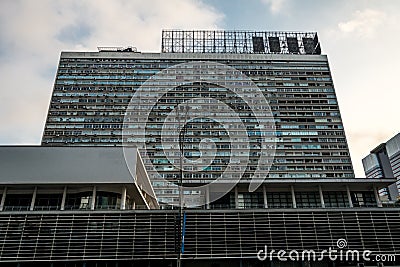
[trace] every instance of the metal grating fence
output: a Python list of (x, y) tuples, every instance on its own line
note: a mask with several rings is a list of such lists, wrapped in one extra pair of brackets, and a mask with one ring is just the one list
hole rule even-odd
[[(232, 210), (216, 211), (194, 210), (187, 211), (186, 232), (183, 258), (204, 258), (208, 259), (227, 258), (255, 258), (257, 251), (267, 245), (268, 249), (282, 250), (297, 250), (312, 249), (319, 251), (336, 246), (336, 241), (341, 238), (347, 239), (349, 249), (370, 250), (375, 254), (393, 254), (400, 255), (400, 209), (377, 209), (340, 209), (324, 210), (320, 209), (298, 210), (250, 210), (244, 211)], [(0, 214), (0, 261), (86, 260), (95, 259), (113, 260), (134, 259), (172, 259), (176, 257), (175, 227), (177, 223), (177, 211), (136, 211), (52, 212), (4, 212)]]

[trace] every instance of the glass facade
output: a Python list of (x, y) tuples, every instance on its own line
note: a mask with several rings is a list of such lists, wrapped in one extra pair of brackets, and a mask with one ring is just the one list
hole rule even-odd
[(296, 203), (297, 207), (304, 208), (320, 208), (321, 206), (321, 201), (320, 196), (318, 192), (296, 192), (295, 196), (296, 198)]
[(349, 202), (345, 192), (324, 192), (324, 198), (326, 207), (331, 208), (338, 208), (349, 207)]
[(96, 209), (119, 209), (121, 204), (121, 194), (115, 193), (98, 191), (96, 195)]
[(293, 204), (292, 197), (290, 192), (269, 192), (271, 193), (267, 193), (267, 199), (268, 207), (273, 208), (293, 208)]

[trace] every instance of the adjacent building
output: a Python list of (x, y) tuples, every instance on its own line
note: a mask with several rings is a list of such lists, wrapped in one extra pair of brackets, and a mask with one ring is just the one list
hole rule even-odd
[(371, 153), (362, 160), (365, 173), (367, 178), (396, 178), (397, 182), (393, 184), (386, 188), (383, 188), (380, 192), (381, 197), (385, 200), (396, 201), (398, 200), (400, 189), (400, 134), (398, 134), (392, 138), (385, 143), (381, 144), (371, 151)]

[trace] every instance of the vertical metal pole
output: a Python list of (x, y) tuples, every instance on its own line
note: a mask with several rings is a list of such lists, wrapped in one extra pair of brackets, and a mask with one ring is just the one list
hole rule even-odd
[(179, 205), (181, 211), (183, 204), (183, 192), (182, 188), (183, 180), (183, 158), (182, 154), (183, 154), (181, 151), (180, 168), (180, 173), (179, 190), (179, 195), (180, 193), (179, 200), (180, 202)]
[(183, 221), (182, 234), (181, 249), (181, 254), (184, 254), (185, 239), (186, 227), (186, 213), (184, 213), (183, 216)]
[(213, 52), (216, 53), (216, 39), (215, 41), (216, 38), (216, 34), (214, 30), (213, 32)]
[(65, 205), (67, 193), (67, 186), (65, 186), (63, 192), (61, 204), (60, 210), (63, 210), (61, 211), (65, 210)]
[(242, 52), (247, 53), (247, 35), (245, 31), (244, 34), (244, 40), (243, 49), (244, 51)]
[(93, 186), (93, 189), (91, 203), (91, 207), (90, 205), (91, 210), (95, 210), (96, 193), (96, 186)]
[(350, 190), (348, 185), (346, 185), (346, 189), (349, 205), (349, 207), (352, 208), (354, 207), (353, 204), (351, 197), (351, 195)]
[(125, 186), (122, 188), (121, 201), (120, 208), (121, 210), (125, 210), (126, 208), (126, 201), (127, 189)]
[(33, 211), (34, 209), (36, 199), (37, 191), (37, 186), (35, 186), (33, 193), (30, 207), (30, 211)]
[(174, 31), (171, 31), (171, 51), (170, 52), (174, 53)]
[(239, 209), (239, 205), (238, 192), (238, 188), (236, 185), (234, 190), (236, 191), (234, 191), (235, 195), (235, 208), (238, 209)]
[(181, 40), (182, 44), (182, 53), (185, 53), (185, 31), (182, 31), (182, 36)]
[(227, 52), (226, 41), (226, 33), (227, 32), (223, 31), (224, 37), (223, 36), (224, 40), (224, 48), (223, 52), (226, 53)]
[[(187, 103), (186, 102), (185, 110), (185, 114), (183, 128), (179, 133), (178, 137), (180, 152), (180, 170), (179, 191), (179, 196), (180, 194), (179, 201), (180, 199), (179, 208), (179, 227), (180, 225), (179, 232), (179, 250), (177, 258), (177, 266), (179, 267), (181, 266), (182, 246), (182, 233), (183, 221), (182, 223), (183, 215), (183, 207), (184, 203), (183, 198), (183, 187), (182, 189), (183, 181), (183, 174), (184, 176), (183, 170), (184, 148), (184, 142), (186, 131), (186, 123), (189, 107)], [(179, 119), (178, 126), (180, 130), (181, 122), (181, 116), (179, 116)]]
[(193, 34), (192, 37), (192, 53), (196, 52), (195, 51), (195, 32), (193, 29), (192, 34)]
[(205, 195), (206, 204), (206, 209), (210, 209), (210, 191), (208, 186), (207, 185), (205, 192), (206, 197)]
[(268, 208), (268, 203), (267, 198), (266, 187), (267, 186), (263, 185), (263, 192), (264, 204), (264, 208)]
[(294, 186), (292, 185), (290, 186), (291, 190), (292, 200), (293, 208), (297, 208), (296, 198), (295, 195)]
[(1, 200), (0, 207), (0, 211), (3, 211), (5, 203), (7, 191), (7, 187), (4, 187), (3, 194)]
[(205, 35), (206, 35), (205, 31), (202, 31), (203, 35), (203, 53), (205, 53)]
[(236, 37), (236, 31), (234, 31), (234, 41), (233, 52), (236, 53), (237, 52)]
[(322, 209), (323, 208), (327, 207), (325, 205), (323, 194), (323, 193), (321, 185), (318, 185), (320, 200)]
[(161, 39), (162, 44), (160, 45), (162, 45), (161, 50), (162, 52), (166, 52), (164, 50), (164, 30), (162, 30), (162, 41)]
[(182, 207), (182, 190), (183, 170), (183, 155), (182, 136), (180, 127), (181, 125), (181, 115), (179, 111), (178, 110), (179, 121), (178, 125), (179, 129), (178, 138), (180, 153), (180, 167), (179, 188), (179, 206), (178, 223), (179, 231), (178, 236), (179, 234), (178, 243), (178, 248), (177, 263), (177, 267), (181, 266), (181, 219)]

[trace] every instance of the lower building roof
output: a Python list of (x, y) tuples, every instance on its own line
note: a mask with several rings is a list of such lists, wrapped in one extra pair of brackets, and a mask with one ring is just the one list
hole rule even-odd
[[(124, 152), (122, 147), (55, 147), (30, 146), (0, 146), (0, 184), (92, 184), (111, 183), (116, 184), (135, 183), (136, 169), (129, 170), (124, 157)], [(135, 147), (125, 148), (132, 151), (130, 158), (137, 162), (140, 158)]]

